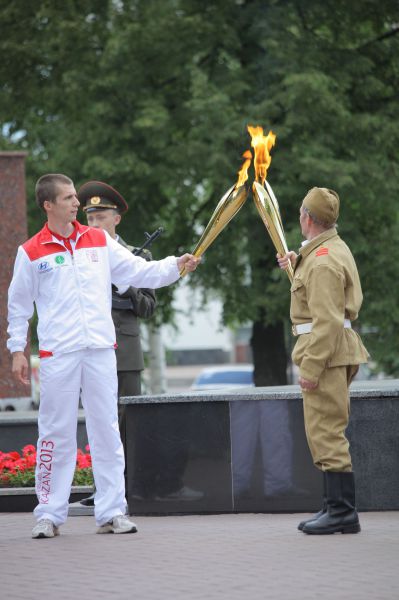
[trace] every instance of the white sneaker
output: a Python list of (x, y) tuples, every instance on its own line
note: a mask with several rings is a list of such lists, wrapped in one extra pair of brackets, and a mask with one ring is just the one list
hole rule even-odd
[(59, 530), (50, 519), (41, 519), (35, 526), (32, 531), (32, 538), (51, 538), (59, 535)]
[(96, 533), (100, 534), (107, 533), (123, 534), (126, 533), (133, 533), (137, 532), (137, 528), (136, 524), (132, 521), (125, 515), (118, 515), (108, 522), (98, 528)]

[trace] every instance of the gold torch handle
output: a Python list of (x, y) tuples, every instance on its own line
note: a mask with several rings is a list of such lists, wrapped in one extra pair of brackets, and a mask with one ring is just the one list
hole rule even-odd
[[(257, 182), (254, 182), (253, 187), (253, 199), (264, 224), (278, 253), (282, 256), (286, 255), (288, 251), (277, 201), (269, 185), (267, 190)], [(287, 269), (285, 271), (291, 283), (292, 283), (294, 275), (291, 263), (289, 262)]]
[[(249, 190), (245, 185), (241, 185), (236, 190), (236, 186), (232, 186), (225, 194), (219, 202), (211, 218), (195, 248), (192, 253), (196, 257), (202, 256), (203, 254), (224, 228), (240, 209), (246, 200)], [(181, 277), (185, 276), (187, 272), (184, 266), (180, 273)]]

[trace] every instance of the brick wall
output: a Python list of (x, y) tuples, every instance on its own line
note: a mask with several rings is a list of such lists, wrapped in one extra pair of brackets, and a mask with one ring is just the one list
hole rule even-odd
[(13, 398), (30, 396), (31, 392), (29, 387), (15, 383), (11, 375), (11, 368), (10, 354), (6, 348), (7, 332), (7, 292), (12, 275), (17, 247), (27, 239), (27, 225), (25, 179), (25, 161), (26, 153), (20, 152), (0, 152), (0, 284), (0, 398)]

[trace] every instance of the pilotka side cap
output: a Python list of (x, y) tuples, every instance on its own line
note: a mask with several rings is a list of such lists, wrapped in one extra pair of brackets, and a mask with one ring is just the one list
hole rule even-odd
[(303, 205), (318, 221), (324, 225), (331, 226), (338, 220), (340, 203), (338, 194), (333, 190), (326, 188), (314, 187), (308, 192), (303, 201)]

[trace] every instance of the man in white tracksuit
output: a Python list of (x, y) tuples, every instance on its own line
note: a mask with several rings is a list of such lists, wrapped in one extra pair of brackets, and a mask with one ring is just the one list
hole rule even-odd
[(66, 521), (70, 491), (76, 462), (76, 426), (80, 396), (84, 408), (96, 487), (95, 516), (99, 533), (129, 533), (137, 531), (137, 527), (125, 514), (124, 454), (119, 432), (117, 408), (117, 376), (115, 354), (115, 331), (111, 315), (111, 285), (157, 288), (176, 282), (184, 265), (187, 271), (194, 271), (200, 261), (189, 253), (178, 258), (171, 256), (159, 261), (147, 261), (132, 254), (102, 230), (81, 225), (76, 219), (79, 203), (73, 183), (66, 175), (48, 174), (40, 178), (36, 185), (36, 202), (46, 212), (47, 222), (41, 231), (19, 247), (9, 291), (9, 339), (7, 345), (13, 357), (12, 372), (18, 381), (28, 384), (28, 363), (24, 354), (27, 338), (28, 324), (35, 304), (37, 310), (41, 384), (36, 474), (36, 490), (39, 502), (34, 511), (37, 523), (32, 532), (33, 538), (48, 538), (59, 534), (58, 528)]

